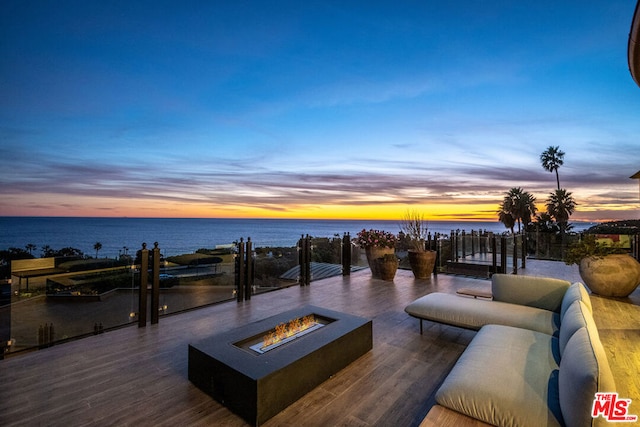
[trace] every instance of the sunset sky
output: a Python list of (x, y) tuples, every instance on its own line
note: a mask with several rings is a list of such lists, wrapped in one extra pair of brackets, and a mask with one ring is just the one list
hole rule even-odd
[(572, 220), (640, 219), (639, 184), (628, 177), (640, 170), (640, 90), (629, 74), (626, 51), (635, 0), (586, 1), (273, 1), (181, 2), (161, 1), (69, 2), (6, 0), (0, 15), (0, 216), (248, 217), (398, 219), (409, 208), (422, 210), (429, 219), (495, 219), (498, 205), (510, 187), (521, 187), (537, 197), (539, 210), (556, 186), (555, 176), (542, 168), (538, 157), (550, 144), (566, 152), (560, 172), (560, 185), (572, 193), (579, 205)]

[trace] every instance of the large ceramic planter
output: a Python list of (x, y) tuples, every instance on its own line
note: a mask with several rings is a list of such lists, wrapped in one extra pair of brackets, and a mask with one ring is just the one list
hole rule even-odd
[(395, 254), (395, 248), (383, 247), (376, 247), (367, 247), (365, 250), (366, 255), (368, 264), (371, 270), (373, 278), (380, 278), (380, 274), (376, 265), (375, 260), (383, 257), (387, 254)]
[(436, 258), (436, 251), (419, 251), (409, 250), (408, 255), (410, 266), (415, 278), (418, 279), (429, 279), (434, 269)]
[(399, 263), (398, 259), (394, 256), (390, 257), (381, 257), (374, 260), (374, 264), (381, 280), (391, 281), (394, 279)]
[(630, 256), (625, 254), (616, 254), (603, 257), (588, 257), (581, 260), (579, 267), (579, 272), (586, 286), (595, 294), (604, 296), (621, 297), (626, 297), (635, 290), (640, 282), (640, 263)]

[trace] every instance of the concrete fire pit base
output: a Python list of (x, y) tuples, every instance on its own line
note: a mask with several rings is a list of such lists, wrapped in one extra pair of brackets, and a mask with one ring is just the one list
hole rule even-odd
[[(372, 320), (313, 306), (306, 306), (301, 308), (285, 312), (271, 317), (189, 345), (189, 356), (188, 377), (192, 383), (253, 425), (260, 425), (281, 411), (372, 348)], [(312, 314), (324, 320), (325, 326), (262, 354), (257, 353), (243, 346), (250, 338), (259, 336), (281, 324)]]

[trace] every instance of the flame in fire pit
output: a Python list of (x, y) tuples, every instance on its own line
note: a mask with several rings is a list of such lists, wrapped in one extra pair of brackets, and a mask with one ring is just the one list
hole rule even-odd
[(317, 323), (313, 315), (308, 315), (304, 317), (291, 320), (288, 324), (282, 323), (275, 328), (275, 330), (264, 336), (261, 350), (276, 344), (286, 339), (294, 336), (316, 325)]
[(259, 354), (263, 354), (278, 347), (310, 333), (327, 325), (335, 320), (314, 314), (310, 314), (305, 316), (301, 316), (285, 323), (281, 323), (273, 328), (234, 344), (235, 345), (250, 350)]

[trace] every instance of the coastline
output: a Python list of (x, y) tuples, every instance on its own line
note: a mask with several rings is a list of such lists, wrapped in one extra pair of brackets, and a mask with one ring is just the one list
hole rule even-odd
[[(212, 248), (218, 245), (227, 245), (242, 238), (251, 238), (255, 247), (294, 246), (300, 237), (307, 234), (314, 237), (333, 237), (348, 233), (353, 237), (363, 228), (381, 229), (394, 233), (400, 232), (400, 220), (329, 220), (291, 219), (199, 218), (63, 217), (0, 217), (0, 251), (13, 247), (24, 249), (27, 244), (36, 245), (34, 255), (38, 256), (43, 246), (48, 246), (54, 249), (69, 247), (77, 248), (91, 256), (95, 256), (94, 245), (97, 241), (103, 244), (98, 257), (116, 258), (121, 252), (139, 249), (144, 241), (150, 246), (157, 241), (166, 255), (191, 253), (201, 248)], [(430, 233), (448, 234), (453, 230), (483, 230), (499, 233), (508, 231), (499, 221), (427, 221)], [(579, 231), (595, 224), (576, 222), (573, 229)]]

